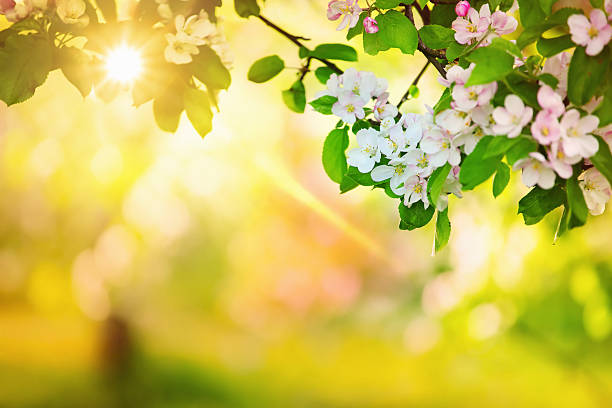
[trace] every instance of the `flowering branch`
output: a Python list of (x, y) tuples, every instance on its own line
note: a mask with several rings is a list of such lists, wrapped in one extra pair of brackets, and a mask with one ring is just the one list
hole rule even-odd
[[(293, 35), (289, 33), (274, 23), (269, 20), (265, 17), (261, 15), (256, 16), (264, 23), (285, 37), (297, 46), (309, 49), (302, 44), (301, 40), (310, 40), (307, 38)], [(337, 65), (326, 59), (317, 57), (311, 57), (321, 62), (338, 74), (342, 74), (344, 72)]]
[[(418, 49), (439, 72), (443, 78), (446, 78), (446, 71), (444, 67), (436, 58), (445, 58), (445, 54), (441, 51), (434, 50), (426, 46), (423, 42), (419, 36)], [(414, 24), (414, 18), (411, 5), (403, 4), (405, 8), (404, 13), (409, 20)]]

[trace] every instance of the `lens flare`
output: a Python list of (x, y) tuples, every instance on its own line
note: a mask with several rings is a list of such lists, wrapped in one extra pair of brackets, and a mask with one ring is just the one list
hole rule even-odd
[(108, 78), (120, 82), (130, 82), (136, 79), (141, 74), (143, 67), (141, 55), (139, 51), (130, 47), (125, 45), (122, 45), (109, 52), (106, 58), (106, 68)]

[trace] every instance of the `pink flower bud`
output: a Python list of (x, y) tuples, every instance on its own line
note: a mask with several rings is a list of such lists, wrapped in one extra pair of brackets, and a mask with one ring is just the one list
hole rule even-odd
[(375, 33), (379, 31), (378, 24), (376, 20), (370, 17), (366, 17), (363, 22), (364, 27), (366, 32), (370, 34)]
[(461, 1), (456, 5), (455, 10), (456, 14), (460, 17), (465, 17), (468, 13), (471, 7), (468, 1)]
[(4, 14), (8, 11), (14, 9), (14, 8), (16, 4), (14, 0), (0, 0), (0, 14)]

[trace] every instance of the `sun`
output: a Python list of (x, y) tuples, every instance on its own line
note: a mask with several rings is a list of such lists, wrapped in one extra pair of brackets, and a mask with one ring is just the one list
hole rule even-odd
[(142, 58), (139, 51), (126, 45), (121, 45), (107, 53), (106, 59), (106, 68), (108, 78), (120, 82), (131, 82), (139, 77), (143, 69)]

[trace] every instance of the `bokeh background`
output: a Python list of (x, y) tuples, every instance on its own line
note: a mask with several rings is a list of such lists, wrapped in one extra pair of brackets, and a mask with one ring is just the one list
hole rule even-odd
[[(291, 67), (299, 64), (296, 47), (256, 20), (239, 20), (228, 3), (221, 12), (235, 58), (232, 88), (222, 96), (213, 131), (202, 141), (185, 119), (174, 136), (157, 131), (149, 104), (134, 109), (127, 93), (107, 105), (93, 96), (84, 99), (56, 72), (31, 100), (9, 109), (0, 106), (0, 407), (612, 407), (612, 219), (610, 211), (552, 244), (560, 213), (554, 212), (539, 226), (526, 227), (516, 213), (518, 200), (526, 191), (515, 175), (508, 191), (494, 201), (490, 181), (449, 206), (453, 230), (449, 247), (432, 258), (433, 228), (410, 232), (398, 231), (397, 203), (380, 192), (361, 188), (340, 196), (319, 162), (324, 137), (336, 121), (311, 111), (299, 116), (284, 108), (280, 93), (294, 81), (297, 70), (288, 70), (268, 85), (255, 85), (245, 79), (250, 62), (265, 55), (280, 54)], [(312, 38), (314, 42), (342, 42), (344, 38), (325, 17), (326, 1), (268, 0), (263, 13), (291, 32)], [(389, 78), (394, 99), (398, 99), (424, 63), (424, 57), (390, 52), (379, 58), (361, 55), (356, 67)], [(406, 111), (423, 112), (423, 103), (434, 104), (441, 91), (432, 68), (421, 82), (420, 99), (405, 104)], [(308, 98), (323, 87), (311, 77)]]

